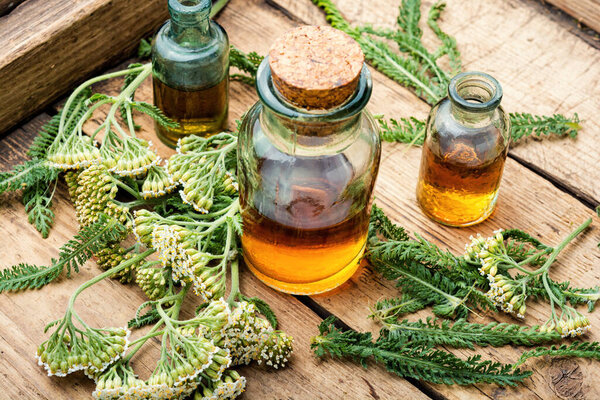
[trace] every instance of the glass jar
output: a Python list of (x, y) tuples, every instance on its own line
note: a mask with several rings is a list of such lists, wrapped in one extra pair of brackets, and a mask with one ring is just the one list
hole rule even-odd
[(156, 135), (169, 147), (175, 147), (179, 138), (193, 134), (206, 137), (226, 129), (228, 113), (228, 91), (229, 45), (228, 37), (224, 29), (219, 24), (210, 20), (211, 0), (168, 0), (168, 6), (171, 17), (160, 29), (153, 44), (152, 56), (154, 104), (163, 111), (165, 115), (179, 123), (179, 127), (166, 127), (155, 123)]
[(497, 80), (487, 74), (478, 72), (466, 72), (457, 75), (451, 81), (448, 88), (448, 96), (440, 101), (431, 109), (426, 126), (426, 136), (423, 148), (417, 192), (417, 199), (424, 213), (433, 220), (447, 225), (459, 227), (472, 225), (484, 221), (494, 210), (510, 141), (510, 123), (507, 115), (500, 105), (503, 90)]
[[(313, 29), (333, 29), (324, 27), (298, 27), (308, 37), (306, 54), (313, 52), (312, 62), (297, 56), (294, 64), (304, 68), (290, 68), (290, 81), (302, 74), (303, 87), (289, 90), (272, 71), (274, 51), (260, 65), (257, 75), (257, 89), (260, 100), (247, 113), (240, 127), (238, 155), (238, 170), (243, 226), (242, 246), (245, 260), (250, 270), (267, 285), (284, 292), (296, 294), (314, 294), (331, 290), (349, 279), (357, 269), (365, 248), (368, 230), (372, 194), (380, 159), (380, 139), (377, 125), (365, 107), (371, 95), (372, 87), (370, 73), (361, 57), (353, 86), (343, 88), (338, 84), (316, 96), (306, 87), (314, 77), (309, 71), (311, 62), (337, 63), (330, 68), (345, 68), (334, 56), (328, 59), (321, 46), (327, 47), (326, 38), (314, 33)], [(339, 94), (346, 90), (349, 97)], [(345, 34), (337, 30), (334, 35)]]

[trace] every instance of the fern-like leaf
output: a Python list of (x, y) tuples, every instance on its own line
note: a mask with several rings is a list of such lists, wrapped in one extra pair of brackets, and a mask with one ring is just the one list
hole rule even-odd
[(144, 102), (130, 102), (132, 109), (139, 111), (150, 116), (162, 126), (168, 128), (176, 128), (180, 125), (175, 121), (166, 116), (159, 108), (154, 105)]
[(128, 328), (132, 329), (135, 328), (140, 328), (154, 323), (158, 321), (161, 317), (155, 306), (154, 306), (145, 313), (141, 315), (136, 314), (136, 316), (128, 322)]
[(54, 168), (48, 167), (44, 161), (39, 159), (34, 159), (15, 166), (11, 171), (0, 173), (0, 194), (35, 186), (44, 182), (48, 183), (54, 181), (58, 175), (58, 171)]
[(48, 184), (38, 184), (34, 186), (31, 186), (24, 190), (22, 200), (28, 215), (28, 219), (29, 223), (34, 225), (41, 234), (43, 238), (47, 238), (55, 217), (54, 213), (51, 209), (52, 203), (52, 198), (54, 191), (48, 194)]
[(534, 135), (538, 137), (543, 136), (549, 136), (553, 135), (558, 137), (565, 136), (569, 136), (574, 139), (581, 128), (579, 116), (576, 113), (570, 118), (560, 114), (555, 114), (551, 116), (546, 116), (534, 115), (527, 113), (510, 113), (511, 129), (512, 142), (516, 142), (522, 138)]
[(311, 347), (317, 356), (327, 355), (352, 358), (366, 368), (368, 367), (367, 361), (371, 359), (386, 366), (388, 371), (401, 376), (435, 383), (469, 385), (482, 382), (513, 386), (530, 376), (532, 372), (515, 369), (510, 365), (481, 360), (480, 356), (472, 357), (466, 360), (461, 359), (450, 353), (424, 345), (414, 345), (380, 336), (378, 340), (374, 342), (370, 333), (362, 333), (351, 331), (343, 332), (333, 326), (334, 318), (328, 318), (322, 322), (319, 328), (320, 335), (312, 338)]
[(238, 69), (245, 74), (232, 74), (231, 77), (233, 80), (237, 80), (250, 85), (254, 85), (258, 68), (264, 57), (255, 52), (245, 53), (233, 46), (231, 46), (229, 60), (230, 66)]
[(538, 326), (528, 327), (512, 324), (494, 322), (487, 324), (468, 323), (463, 318), (453, 323), (447, 320), (441, 320), (428, 317), (426, 321), (410, 322), (406, 320), (397, 322), (381, 321), (383, 328), (382, 334), (388, 335), (390, 339), (400, 340), (414, 344), (424, 344), (433, 346), (441, 345), (459, 348), (467, 348), (474, 349), (475, 345), (480, 346), (491, 346), (496, 347), (508, 345), (516, 345), (531, 346), (561, 340), (561, 335), (555, 331), (547, 332), (541, 332)]
[(416, 298), (405, 293), (399, 298), (391, 298), (378, 301), (373, 308), (369, 317), (380, 322), (393, 323), (398, 320), (398, 318), (406, 314), (414, 313), (424, 308), (430, 304), (422, 299)]
[(399, 8), (399, 13), (397, 19), (397, 24), (408, 36), (420, 38), (423, 33), (418, 25), (421, 18), (421, 14), (420, 10), (421, 2), (420, 0), (403, 0)]
[(374, 204), (370, 216), (370, 236), (373, 236), (378, 233), (387, 239), (399, 241), (405, 241), (411, 239), (404, 228), (393, 223), (391, 221), (385, 214), (381, 208)]
[(79, 267), (85, 263), (94, 253), (105, 247), (107, 243), (121, 240), (127, 232), (127, 228), (114, 219), (103, 217), (96, 223), (83, 228), (77, 235), (60, 248), (58, 260), (53, 259), (51, 267), (42, 267), (22, 264), (3, 270), (0, 279), (0, 292), (39, 288), (49, 283), (58, 277), (63, 270), (67, 269), (67, 276), (70, 277), (72, 271), (79, 272)]
[(428, 25), (442, 43), (442, 45), (436, 52), (436, 57), (440, 57), (443, 55), (448, 55), (449, 60), (450, 72), (451, 77), (461, 72), (462, 68), (461, 54), (459, 52), (455, 38), (442, 31), (438, 24), (438, 20), (440, 19), (442, 13), (446, 6), (446, 2), (440, 1), (434, 3), (430, 9), (427, 21)]
[(257, 297), (248, 297), (242, 294), (239, 294), (241, 299), (250, 303), (254, 305), (260, 314), (264, 315), (269, 322), (273, 329), (277, 329), (278, 323), (277, 317), (267, 302)]
[(400, 120), (392, 119), (387, 120), (383, 118), (378, 118), (377, 120), (380, 126), (381, 140), (389, 142), (400, 142), (420, 146), (423, 144), (425, 137), (425, 121), (413, 117), (408, 118), (400, 118)]
[(587, 358), (600, 360), (600, 342), (584, 342), (576, 341), (569, 345), (565, 344), (558, 346), (554, 345), (549, 347), (540, 347), (523, 353), (518, 361), (515, 365), (515, 368), (521, 365), (531, 358), (544, 356), (559, 357), (570, 357)]
[(137, 52), (138, 57), (142, 59), (146, 59), (150, 58), (152, 50), (152, 45), (151, 45), (153, 38), (151, 37), (149, 38), (142, 38), (140, 41)]
[(48, 284), (58, 277), (60, 275), (61, 269), (56, 266), (47, 267), (43, 266), (37, 266), (22, 263), (0, 271), (0, 292), (15, 291), (26, 289), (36, 289)]

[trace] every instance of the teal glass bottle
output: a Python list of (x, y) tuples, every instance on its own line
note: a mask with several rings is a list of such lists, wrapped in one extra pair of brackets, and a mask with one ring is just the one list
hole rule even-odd
[(154, 42), (152, 51), (154, 104), (158, 107), (170, 118), (179, 123), (179, 127), (169, 128), (156, 124), (156, 132), (161, 141), (174, 148), (179, 138), (193, 134), (206, 137), (226, 129), (228, 112), (228, 90), (229, 44), (228, 37), (224, 29), (218, 24), (210, 19), (211, 0), (168, 0), (168, 6), (171, 19), (166, 22), (159, 31)]

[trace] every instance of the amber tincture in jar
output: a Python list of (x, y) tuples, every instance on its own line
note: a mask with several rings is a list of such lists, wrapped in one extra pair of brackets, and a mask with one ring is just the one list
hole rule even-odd
[(314, 294), (331, 290), (349, 279), (357, 269), (366, 244), (372, 192), (380, 160), (380, 141), (377, 127), (369, 113), (364, 109), (371, 95), (371, 79), (360, 48), (351, 37), (330, 27), (305, 26), (292, 30), (276, 41), (257, 72), (257, 88), (260, 100), (247, 114), (241, 126), (238, 155), (240, 194), (244, 232), (242, 242), (244, 257), (249, 268), (257, 277), (270, 286), (285, 292), (297, 294)]
[(451, 80), (448, 89), (448, 97), (442, 100), (433, 107), (428, 118), (417, 190), (417, 199), (424, 213), (434, 220), (450, 226), (469, 226), (483, 221), (494, 211), (510, 139), (508, 117), (500, 106), (502, 91), (500, 84), (492, 77), (486, 74), (477, 72), (466, 72), (458, 75)]
[(169, 0), (168, 4), (171, 17), (160, 30), (153, 45), (152, 57), (153, 63), (153, 83), (154, 103), (164, 114), (178, 123), (179, 127), (166, 127), (156, 123), (155, 127), (157, 136), (166, 144), (174, 148), (179, 138), (193, 134), (206, 137), (224, 130), (227, 126), (228, 106), (228, 88), (229, 44), (227, 35), (221, 26), (210, 20), (211, 0)]

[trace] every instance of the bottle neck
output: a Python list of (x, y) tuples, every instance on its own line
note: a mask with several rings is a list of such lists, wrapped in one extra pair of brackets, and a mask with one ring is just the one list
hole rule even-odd
[(333, 109), (317, 110), (308, 110), (294, 106), (283, 97), (274, 86), (267, 56), (257, 71), (257, 90), (263, 107), (261, 112), (260, 121), (266, 133), (279, 149), (295, 155), (312, 155), (339, 152), (352, 143), (354, 139), (360, 132), (362, 118), (361, 113), (369, 100), (372, 90), (372, 84), (370, 74), (367, 67), (363, 68), (356, 91), (345, 103)]
[(212, 5), (211, 0), (169, 0), (168, 7), (171, 18), (170, 23), (169, 35), (175, 42), (184, 47), (195, 47), (204, 43), (210, 39), (210, 13)]
[(480, 72), (466, 72), (456, 75), (451, 81), (448, 88), (448, 96), (450, 100), (451, 108), (451, 113), (455, 120), (465, 125), (474, 127), (488, 125), (493, 120), (496, 110), (499, 106), (502, 98), (502, 89), (499, 83), (491, 76)]

